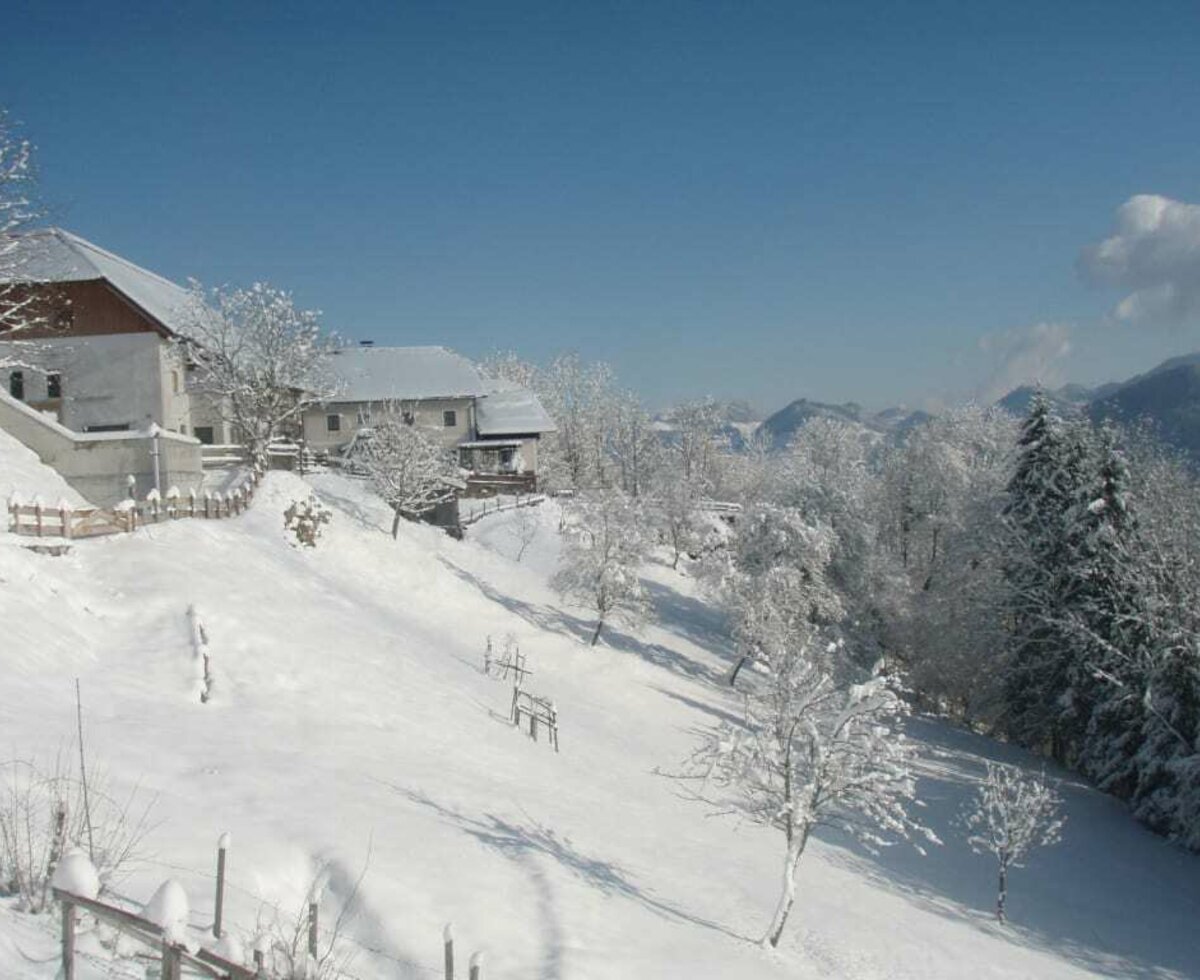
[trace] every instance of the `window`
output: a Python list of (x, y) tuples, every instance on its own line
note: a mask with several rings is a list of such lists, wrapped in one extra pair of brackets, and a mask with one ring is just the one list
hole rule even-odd
[(10, 375), (9, 382), (10, 393), (13, 398), (19, 400), (24, 400), (25, 394), (24, 376), (22, 371), (12, 371)]
[(338, 414), (329, 414), (326, 418), (327, 432), (340, 432), (341, 428), (341, 416)]
[(173, 394), (179, 394), (180, 389), (179, 384), (179, 375), (178, 371), (173, 370), (171, 371), (172, 391)]
[(62, 397), (62, 383), (61, 374), (54, 373), (47, 376), (47, 397), (50, 399), (58, 399)]
[(455, 410), (445, 410), (443, 413), (443, 419), (444, 427), (452, 428), (457, 426), (457, 415)]
[(195, 426), (193, 430), (194, 435), (202, 444), (211, 445), (214, 443), (214, 426)]
[(106, 424), (88, 425), (84, 427), (84, 431), (90, 433), (116, 432), (125, 431), (129, 431), (131, 427), (129, 423), (121, 423), (119, 424)]

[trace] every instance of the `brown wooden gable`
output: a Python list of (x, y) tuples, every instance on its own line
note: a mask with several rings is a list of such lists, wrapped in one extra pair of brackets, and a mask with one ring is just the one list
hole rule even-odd
[(134, 333), (155, 333), (167, 338), (175, 336), (170, 330), (105, 280), (98, 279), (89, 281), (41, 284), (23, 287), (37, 295), (30, 312), (44, 321), (39, 326), (20, 331), (19, 338), (23, 340), (48, 339), (76, 336), (93, 336)]

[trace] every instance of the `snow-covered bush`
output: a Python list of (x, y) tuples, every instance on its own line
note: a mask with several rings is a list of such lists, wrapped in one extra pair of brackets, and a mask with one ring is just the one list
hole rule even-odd
[(45, 911), (51, 899), (50, 882), (58, 863), (71, 848), (77, 847), (87, 852), (102, 881), (107, 884), (132, 857), (149, 829), (149, 817), (153, 801), (140, 805), (135, 791), (122, 801), (110, 795), (103, 774), (90, 774), (86, 798), (83, 785), (60, 757), (45, 766), (29, 760), (14, 760), (0, 766), (0, 894), (15, 896), (21, 909), (34, 913)]
[(1037, 776), (1027, 775), (1016, 767), (988, 762), (986, 776), (969, 808), (963, 815), (963, 822), (968, 832), (968, 843), (976, 853), (994, 855), (998, 866), (998, 891), (996, 914), (1001, 923), (1005, 922), (1009, 872), (1011, 868), (1022, 867), (1026, 857), (1035, 847), (1052, 845), (1059, 841), (1065, 819), (1059, 815), (1061, 799), (1042, 774)]
[(294, 533), (298, 546), (315, 548), (321, 533), (321, 527), (332, 520), (332, 512), (322, 504), (314, 494), (306, 500), (294, 500), (284, 513), (284, 528)]

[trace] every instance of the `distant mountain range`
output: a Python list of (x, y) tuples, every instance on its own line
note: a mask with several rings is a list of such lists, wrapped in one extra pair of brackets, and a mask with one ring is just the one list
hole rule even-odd
[(865, 413), (859, 405), (853, 402), (837, 405), (813, 401), (802, 398), (791, 403), (761, 422), (760, 430), (768, 435), (774, 448), (784, 448), (799, 429), (810, 420), (816, 418), (826, 418), (858, 424), (868, 430), (901, 438), (907, 432), (932, 418), (929, 413), (896, 407), (872, 414)]
[[(1200, 465), (1200, 352), (1169, 359), (1151, 370), (1122, 382), (1109, 383), (1093, 388), (1072, 384), (1042, 392), (1061, 414), (1082, 414), (1096, 420), (1112, 419), (1127, 422), (1147, 419), (1165, 442), (1183, 451)], [(800, 427), (813, 418), (830, 418), (857, 424), (868, 430), (898, 438), (931, 418), (931, 414), (899, 407), (872, 414), (865, 413), (857, 403), (831, 404), (800, 398), (763, 420), (761, 427), (778, 449), (786, 446)], [(997, 405), (1019, 416), (1026, 415), (1037, 388), (1022, 385), (998, 400)]]

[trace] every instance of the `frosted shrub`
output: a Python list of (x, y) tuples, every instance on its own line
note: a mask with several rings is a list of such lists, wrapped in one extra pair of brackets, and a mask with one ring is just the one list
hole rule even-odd
[(128, 862), (149, 829), (148, 818), (153, 801), (136, 809), (136, 790), (122, 802), (109, 795), (104, 777), (90, 777), (86, 802), (82, 782), (70, 772), (61, 759), (55, 759), (50, 767), (26, 760), (14, 760), (0, 766), (0, 894), (16, 897), (21, 910), (37, 914), (45, 910), (52, 899), (50, 880), (63, 855), (75, 847), (89, 854), (102, 882), (108, 882)]
[(298, 545), (315, 548), (321, 533), (321, 526), (330, 523), (332, 512), (322, 505), (315, 495), (311, 495), (307, 501), (295, 500), (284, 513), (284, 527), (295, 535)]

